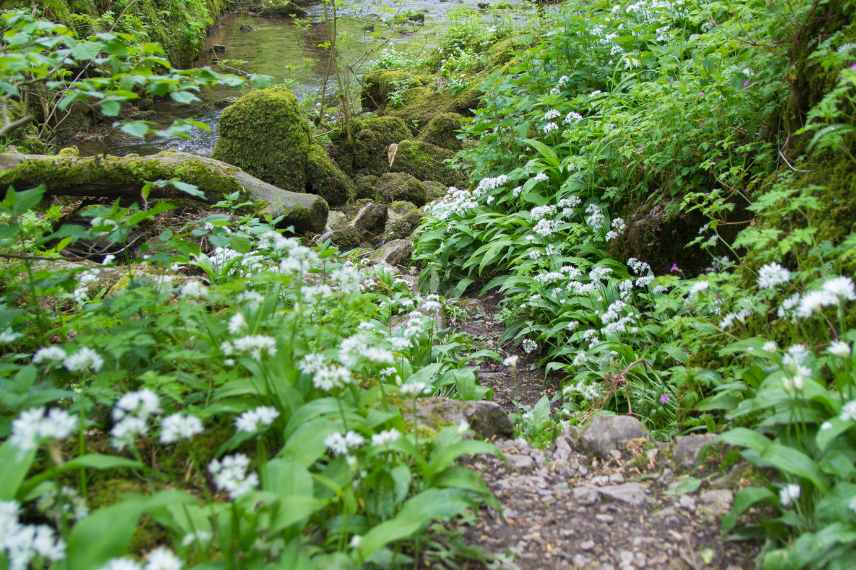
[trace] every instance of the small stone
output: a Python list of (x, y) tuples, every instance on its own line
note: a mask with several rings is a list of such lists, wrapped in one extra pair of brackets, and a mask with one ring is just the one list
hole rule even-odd
[(624, 483), (625, 480), (623, 475), (621, 474), (614, 474), (609, 476), (609, 482), (612, 483), (617, 484)]
[(614, 517), (612, 515), (604, 514), (598, 514), (594, 517), (600, 522), (607, 523), (611, 523), (614, 521)]
[(625, 483), (625, 484), (602, 487), (599, 490), (600, 493), (618, 501), (637, 506), (644, 504), (647, 498), (646, 489), (644, 486), (638, 483)]
[(597, 489), (592, 487), (578, 487), (573, 490), (573, 499), (583, 505), (591, 505), (596, 503), (599, 499), (599, 493)]
[(694, 499), (688, 495), (684, 495), (680, 497), (678, 502), (679, 506), (685, 509), (690, 510), (695, 510), (696, 504)]
[(578, 568), (583, 568), (589, 565), (591, 561), (589, 557), (581, 554), (575, 554), (572, 559), (573, 565)]
[(386, 243), (380, 248), (373, 253), (371, 257), (374, 261), (387, 263), (391, 265), (404, 265), (409, 262), (412, 251), (413, 245), (412, 241), (405, 239), (396, 239)]
[(579, 545), (580, 550), (589, 551), (595, 548), (595, 542), (592, 540), (587, 540)]
[(692, 435), (680, 436), (675, 439), (675, 445), (672, 457), (675, 464), (678, 468), (688, 469), (697, 465), (701, 451), (708, 445), (712, 443), (716, 440), (717, 436), (713, 434), (690, 434)]
[(519, 454), (512, 454), (506, 456), (509, 463), (514, 469), (530, 469), (533, 465), (533, 461), (531, 457), (527, 455)]
[(732, 491), (724, 489), (705, 490), (699, 497), (701, 503), (708, 508), (711, 513), (717, 516), (725, 515), (731, 508), (733, 497)]
[(595, 417), (592, 422), (583, 433), (581, 440), (583, 446), (592, 453), (605, 458), (609, 457), (612, 451), (622, 451), (628, 442), (634, 439), (647, 437), (647, 432), (640, 422), (636, 418), (629, 416), (609, 416), (601, 415)]

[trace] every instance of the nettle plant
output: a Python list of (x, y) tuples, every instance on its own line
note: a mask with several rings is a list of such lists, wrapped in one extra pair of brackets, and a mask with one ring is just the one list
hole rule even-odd
[(106, 219), (100, 206), (89, 228), (59, 228), (31, 221), (42, 190), (8, 192), (2, 206), (3, 293), (0, 403), (3, 471), (0, 477), (0, 564), (9, 568), (273, 568), (360, 567), (370, 562), (392, 567), (412, 564), (422, 554), (424, 531), (431, 522), (447, 520), (491, 497), (477, 474), (455, 464), (460, 455), (495, 452), (490, 444), (469, 439), (467, 423), (438, 430), (413, 428), (418, 397), (443, 389), (444, 375), (458, 368), (436, 348), (442, 338), (433, 323), (441, 304), (437, 298), (415, 296), (389, 266), (355, 266), (327, 247), (309, 248), (252, 216), (207, 214), (187, 233), (165, 230), (142, 260), (118, 266), (109, 258), (84, 270), (60, 262), (56, 243), (101, 237), (122, 223), (121, 215)]

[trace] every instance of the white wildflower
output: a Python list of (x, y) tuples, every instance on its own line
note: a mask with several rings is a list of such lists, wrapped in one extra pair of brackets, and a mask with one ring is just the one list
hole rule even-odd
[(835, 295), (823, 290), (808, 292), (800, 300), (799, 304), (794, 313), (801, 318), (808, 318), (825, 307), (837, 304), (837, 299)]
[(232, 343), (234, 350), (240, 353), (246, 353), (251, 355), (255, 360), (260, 361), (263, 355), (274, 356), (277, 351), (276, 342), (273, 337), (262, 335), (251, 335), (235, 339)]
[(98, 372), (103, 365), (103, 359), (97, 352), (90, 348), (85, 347), (68, 356), (64, 360), (64, 365), (67, 370), (71, 372), (91, 371)]
[(70, 436), (77, 426), (77, 418), (58, 408), (47, 410), (43, 407), (24, 410), (12, 423), (12, 431), (9, 441), (21, 451), (30, 451), (36, 449), (44, 440), (62, 440)]
[(254, 489), (258, 484), (258, 477), (256, 473), (248, 473), (250, 462), (249, 458), (242, 453), (224, 457), (222, 460), (213, 460), (209, 465), (208, 469), (213, 479), (215, 485), (218, 489), (227, 493), (233, 501), (237, 499)]
[(551, 109), (544, 114), (544, 120), (546, 121), (550, 121), (561, 116), (561, 114), (558, 110), (552, 109)]
[(261, 303), (264, 299), (262, 295), (256, 292), (252, 291), (247, 291), (240, 293), (237, 297), (237, 301), (240, 303), (246, 304), (250, 309), (255, 310)]
[(778, 350), (778, 346), (776, 342), (774, 341), (768, 341), (763, 344), (762, 349), (764, 351), (770, 353), (776, 352)]
[(531, 339), (527, 338), (522, 341), (521, 345), (525, 353), (530, 354), (537, 350), (538, 346), (536, 342)]
[(559, 128), (557, 124), (554, 122), (549, 122), (545, 124), (544, 124), (542, 128), (542, 129), (545, 134), (549, 134), (555, 131)]
[(275, 408), (268, 406), (261, 406), (243, 413), (236, 420), (236, 427), (239, 432), (255, 433), (271, 425), (280, 414)]
[(354, 535), (351, 539), (349, 544), (351, 548), (355, 549), (359, 547), (362, 542), (362, 537), (359, 535)]
[(771, 289), (788, 282), (791, 278), (791, 272), (787, 269), (777, 263), (771, 263), (765, 265), (760, 268), (757, 282), (760, 289)]
[(197, 280), (190, 280), (185, 283), (180, 290), (180, 296), (183, 298), (205, 298), (208, 294), (208, 289), (203, 283)]
[(707, 281), (701, 280), (703, 281), (698, 281), (693, 284), (688, 291), (688, 298), (692, 299), (699, 294), (709, 289), (710, 283)]
[(503, 360), (503, 364), (508, 367), (513, 367), (517, 366), (517, 365), (519, 358), (517, 355), (512, 355), (507, 357)]
[(400, 438), (401, 433), (394, 429), (390, 429), (379, 433), (372, 436), (372, 445), (377, 446), (383, 446), (396, 441)]
[(63, 361), (67, 356), (66, 350), (59, 346), (54, 345), (38, 349), (31, 360), (35, 364), (40, 364), (43, 362), (57, 363)]
[(840, 357), (845, 358), (850, 356), (851, 352), (850, 345), (843, 341), (833, 341), (828, 347), (826, 351), (828, 353), (831, 355)]
[(799, 485), (793, 484), (788, 484), (780, 490), (780, 501), (783, 507), (788, 507), (796, 501), (801, 496), (801, 489)]
[(161, 425), (160, 443), (169, 444), (185, 439), (190, 439), (204, 431), (203, 422), (198, 418), (189, 414), (176, 413), (164, 418)]
[(852, 400), (842, 406), (841, 413), (841, 419), (845, 421), (852, 421), (856, 422), (856, 400)]
[(164, 547), (157, 547), (146, 555), (146, 564), (144, 570), (181, 570), (183, 565), (180, 559), (170, 550)]
[(840, 276), (828, 280), (823, 284), (822, 289), (825, 292), (835, 297), (840, 302), (856, 300), (856, 288), (851, 278)]
[(414, 382), (405, 384), (400, 387), (400, 392), (405, 395), (418, 395), (426, 392), (430, 388), (427, 384), (420, 382)]
[(245, 328), (247, 324), (245, 318), (242, 313), (239, 312), (232, 316), (229, 321), (228, 326), (228, 330), (230, 334), (235, 335)]
[(344, 434), (337, 432), (331, 434), (325, 438), (325, 446), (329, 449), (336, 455), (346, 455), (350, 450), (362, 446), (365, 440), (362, 436), (355, 432), (350, 431)]
[(142, 566), (137, 562), (129, 558), (119, 558), (110, 560), (106, 565), (101, 566), (99, 570), (143, 570)]
[(120, 398), (113, 410), (112, 414), (115, 421), (119, 421), (128, 416), (133, 416), (145, 419), (152, 415), (160, 413), (160, 399), (154, 392), (148, 389), (141, 389), (141, 390), (127, 393)]
[(15, 341), (22, 336), (21, 334), (16, 332), (10, 327), (1, 332), (0, 333), (0, 344), (9, 344)]
[(565, 117), (563, 121), (566, 125), (570, 125), (583, 119), (583, 117), (580, 113), (571, 111)]
[(187, 547), (197, 543), (200, 544), (207, 544), (212, 539), (212, 535), (210, 532), (203, 530), (197, 530), (197, 531), (189, 533), (184, 536), (182, 540), (182, 546)]

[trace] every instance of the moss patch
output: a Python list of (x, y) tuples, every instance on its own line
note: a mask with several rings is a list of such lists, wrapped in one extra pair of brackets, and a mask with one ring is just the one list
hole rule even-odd
[(406, 140), (399, 143), (398, 149), (395, 160), (391, 168), (392, 172), (402, 172), (407, 173), (421, 180), (435, 180), (451, 186), (460, 185), (464, 182), (463, 176), (445, 165), (444, 161), (453, 157), (455, 152), (432, 144), (416, 140)]
[(392, 203), (398, 201), (408, 201), (418, 205), (422, 205), (426, 203), (427, 197), (427, 190), (423, 184), (417, 179), (411, 175), (406, 173), (388, 173), (381, 176), (378, 181), (375, 193), (377, 200), (386, 203)]
[(387, 149), (389, 145), (411, 137), (412, 133), (405, 123), (401, 118), (388, 116), (355, 119), (352, 124), (352, 139), (349, 143), (344, 132), (339, 130), (330, 137), (333, 143), (332, 154), (338, 164), (346, 171), (352, 173), (363, 173), (380, 174), (388, 170)]
[(439, 146), (445, 148), (455, 150), (460, 150), (462, 146), (461, 141), (456, 135), (461, 129), (466, 119), (460, 114), (451, 112), (437, 113), (423, 129), (418, 136), (418, 140)]
[(421, 85), (428, 81), (424, 78), (403, 70), (375, 69), (365, 74), (362, 80), (361, 101), (363, 109), (368, 111), (373, 110), (383, 109), (387, 104), (390, 93), (400, 88), (402, 84)]
[(297, 100), (290, 90), (283, 88), (271, 88), (251, 92), (223, 111), (219, 125), (219, 134), (213, 154), (214, 158), (236, 165), (249, 173), (278, 187), (295, 192), (303, 192), (307, 185), (306, 174), (309, 154), (312, 149), (310, 129), (299, 108)]
[(357, 193), (355, 185), (328, 155), (324, 148), (314, 143), (308, 150), (306, 168), (306, 191), (321, 196), (330, 204), (336, 206), (341, 205), (355, 198)]

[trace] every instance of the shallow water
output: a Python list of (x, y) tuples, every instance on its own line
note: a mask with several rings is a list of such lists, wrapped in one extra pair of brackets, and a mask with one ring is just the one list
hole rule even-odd
[[(224, 60), (241, 60), (240, 69), (247, 72), (272, 76), (274, 84), (287, 84), (301, 101), (319, 94), (329, 67), (329, 52), (318, 45), (328, 39), (327, 25), (323, 18), (322, 5), (309, 6), (307, 17), (297, 20), (282, 18), (267, 18), (238, 14), (228, 14), (210, 31), (205, 54), (197, 64), (206, 65), (213, 63), (214, 46), (225, 46), (225, 54), (218, 56)], [(340, 62), (360, 76), (386, 47), (405, 46), (409, 49), (428, 49), (435, 44), (434, 38), (448, 26), (450, 12), (463, 7), (476, 8), (482, 0), (401, 0), (397, 2), (376, 0), (367, 2), (352, 2), (339, 12), (337, 49)], [(166, 148), (206, 155), (211, 155), (216, 137), (216, 125), (225, 102), (241, 93), (233, 89), (216, 89), (205, 93), (205, 104), (190, 107), (164, 104), (157, 107), (155, 116), (150, 118), (162, 129), (177, 118), (192, 118), (206, 123), (211, 131), (195, 130), (190, 139), (170, 139), (140, 142), (114, 130), (75, 143), (84, 155), (108, 153), (121, 155), (130, 153), (149, 154)], [(403, 11), (420, 11), (425, 13), (425, 25), (389, 26), (388, 22)], [(326, 92), (334, 88), (331, 79)]]

